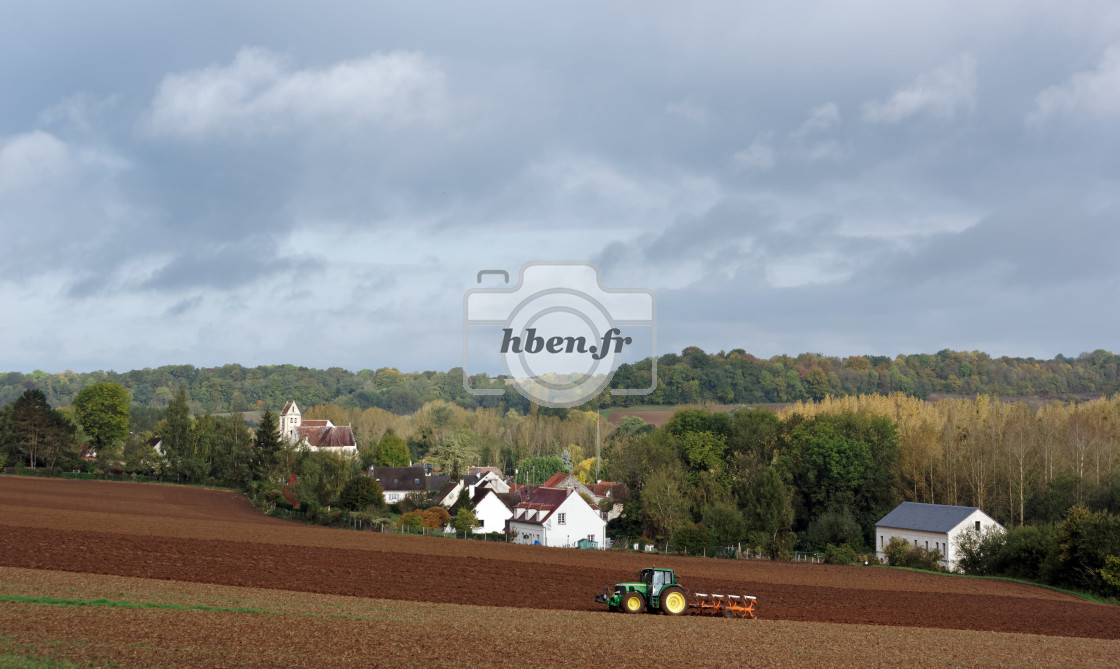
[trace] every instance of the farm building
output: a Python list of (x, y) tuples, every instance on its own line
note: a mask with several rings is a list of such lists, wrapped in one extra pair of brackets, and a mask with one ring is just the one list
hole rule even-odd
[(884, 559), (884, 550), (892, 537), (899, 537), (916, 546), (931, 550), (939, 550), (944, 557), (942, 563), (949, 570), (955, 569), (957, 560), (956, 539), (966, 531), (987, 532), (990, 528), (1004, 529), (1001, 525), (977, 507), (970, 507), (904, 502), (876, 523), (876, 554), (880, 559)]
[(589, 505), (586, 500), (572, 488), (560, 489), (548, 488), (541, 486), (530, 497), (517, 505), (512, 516), (508, 522), (510, 531), (516, 543), (563, 547), (575, 547), (582, 538), (592, 540), (599, 546), (605, 546), (605, 523), (598, 510)]

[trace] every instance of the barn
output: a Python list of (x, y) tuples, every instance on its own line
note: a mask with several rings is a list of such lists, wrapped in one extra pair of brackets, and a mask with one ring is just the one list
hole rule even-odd
[(931, 550), (939, 550), (943, 556), (942, 565), (951, 570), (955, 569), (958, 557), (956, 543), (957, 537), (967, 531), (988, 532), (991, 528), (1004, 529), (1001, 525), (977, 507), (969, 507), (909, 502), (904, 502), (876, 523), (876, 554), (881, 560), (885, 557), (884, 550), (892, 537), (899, 537), (916, 546)]

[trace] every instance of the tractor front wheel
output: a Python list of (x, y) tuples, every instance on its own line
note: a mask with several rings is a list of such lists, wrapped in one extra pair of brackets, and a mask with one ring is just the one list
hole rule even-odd
[(664, 614), (675, 616), (682, 615), (687, 608), (687, 600), (683, 592), (680, 588), (672, 587), (663, 591), (660, 600), (661, 604), (660, 609)]
[(621, 604), (622, 611), (625, 613), (637, 613), (643, 610), (645, 606), (645, 602), (644, 598), (640, 593), (634, 592), (630, 592), (623, 597)]

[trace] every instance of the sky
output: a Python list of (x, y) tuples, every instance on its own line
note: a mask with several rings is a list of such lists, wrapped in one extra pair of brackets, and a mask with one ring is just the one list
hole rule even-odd
[(595, 262), (608, 288), (654, 291), (657, 302), (657, 352), (744, 350), (761, 357), (809, 352), (831, 355), (932, 353), (947, 348), (1045, 359), (1120, 345), (1120, 5), (1114, 2), (564, 2), (110, 2), (23, 3), (5, 8), (0, 23), (0, 371), (127, 370), (164, 365), (285, 364), (354, 369), (445, 370), (463, 364), (463, 298), (483, 269), (517, 270), (537, 260)]

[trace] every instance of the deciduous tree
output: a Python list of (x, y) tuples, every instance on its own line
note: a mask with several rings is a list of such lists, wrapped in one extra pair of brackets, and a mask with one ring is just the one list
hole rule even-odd
[(119, 441), (123, 440), (128, 434), (130, 397), (129, 391), (118, 383), (103, 382), (90, 385), (82, 389), (75, 397), (73, 403), (78, 421), (92, 441), (98, 453), (104, 455)]

